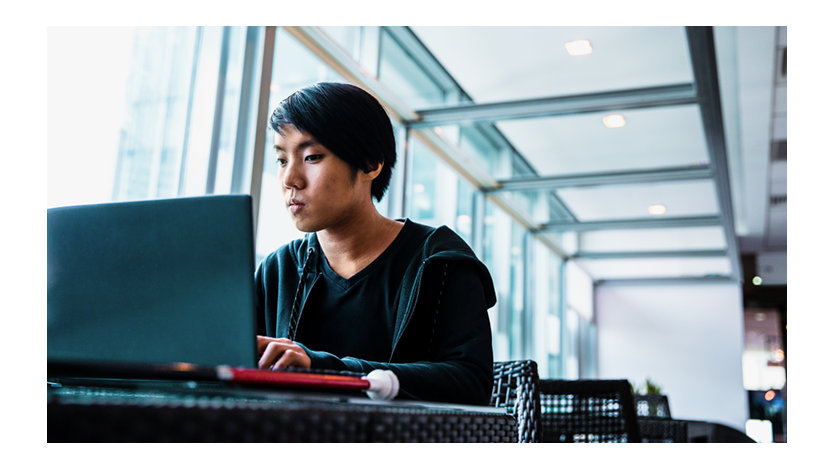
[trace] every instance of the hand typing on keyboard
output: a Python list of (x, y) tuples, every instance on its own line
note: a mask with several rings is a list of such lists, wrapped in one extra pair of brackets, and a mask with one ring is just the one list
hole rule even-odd
[(270, 369), (274, 370), (285, 369), (289, 367), (296, 367), (309, 369), (311, 365), (311, 361), (303, 348), (286, 338), (274, 338), (258, 335), (257, 340), (258, 352), (259, 356), (258, 367), (261, 369)]

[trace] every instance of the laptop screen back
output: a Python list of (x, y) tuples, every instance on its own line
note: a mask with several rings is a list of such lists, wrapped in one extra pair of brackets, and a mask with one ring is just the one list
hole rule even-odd
[(208, 366), (223, 365), (254, 367), (256, 359), (254, 292), (254, 258), (251, 198), (247, 195), (229, 195), (101, 204), (48, 209), (47, 232), (47, 355), (49, 361), (94, 361), (136, 363), (158, 363), (185, 362)]

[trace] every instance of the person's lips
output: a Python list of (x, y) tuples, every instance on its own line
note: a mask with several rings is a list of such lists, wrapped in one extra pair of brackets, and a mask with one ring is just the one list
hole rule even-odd
[(295, 214), (303, 209), (306, 205), (305, 203), (297, 199), (291, 199), (287, 204), (289, 209), (292, 214)]

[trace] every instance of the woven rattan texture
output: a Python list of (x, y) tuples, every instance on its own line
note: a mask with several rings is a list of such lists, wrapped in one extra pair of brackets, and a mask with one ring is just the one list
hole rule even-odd
[(518, 424), (518, 442), (524, 443), (533, 442), (541, 442), (542, 431), (541, 426), (540, 387), (536, 361), (530, 360), (514, 361), (497, 362), (493, 364), (494, 380), (490, 405), (498, 407), (506, 407), (515, 417)]
[(671, 419), (670, 409), (668, 399), (666, 395), (650, 394), (652, 395), (635, 395), (635, 408), (638, 417), (647, 417)]
[(388, 406), (303, 403), (278, 403), (265, 400), (246, 400), (212, 397), (189, 399), (174, 399), (116, 400), (104, 399), (66, 400), (53, 396), (47, 402), (47, 442), (437, 442), (517, 442), (517, 424), (511, 415)]
[(648, 418), (638, 417), (638, 421), (642, 442), (657, 443), (683, 443), (687, 442), (687, 426), (686, 422), (663, 418)]
[(543, 442), (641, 442), (635, 413), (633, 397), (627, 380), (541, 380), (541, 406)]

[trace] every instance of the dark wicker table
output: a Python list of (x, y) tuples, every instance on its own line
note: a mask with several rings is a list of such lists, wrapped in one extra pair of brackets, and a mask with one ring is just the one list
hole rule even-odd
[(398, 401), (382, 402), (368, 399), (359, 394), (339, 394), (302, 391), (247, 388), (216, 383), (174, 382), (143, 380), (103, 380), (83, 383), (69, 381), (49, 384), (47, 403), (47, 442), (518, 442), (516, 418), (502, 409), (423, 402)]

